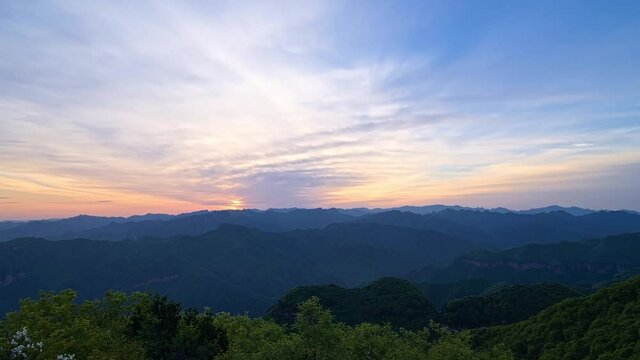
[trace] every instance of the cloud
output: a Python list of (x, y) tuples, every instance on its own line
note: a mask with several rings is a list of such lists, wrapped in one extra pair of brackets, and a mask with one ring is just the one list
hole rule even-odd
[[(439, 7), (403, 12), (392, 7), (358, 7), (332, 2), (296, 3), (243, 3), (141, 2), (131, 3), (58, 1), (35, 5), (17, 3), (3, 4), (0, 43), (6, 55), (0, 59), (0, 188), (25, 205), (21, 212), (35, 212), (40, 203), (99, 205), (107, 212), (153, 206), (149, 211), (178, 208), (176, 212), (201, 207), (228, 207), (231, 200), (262, 206), (315, 206), (419, 203), (498, 190), (514, 198), (542, 181), (558, 190), (575, 181), (576, 172), (586, 177), (599, 170), (640, 163), (637, 101), (623, 77), (616, 84), (593, 77), (590, 67), (572, 66), (564, 59), (570, 51), (556, 54), (557, 63), (543, 65), (547, 57), (517, 57), (536, 42), (503, 42), (518, 36), (528, 39), (533, 35), (508, 19), (488, 23), (496, 28), (465, 32), (469, 44), (436, 40), (449, 34), (431, 16), (419, 19), (420, 30), (396, 21), (427, 13), (442, 19), (452, 16)], [(570, 50), (586, 54), (594, 52), (589, 43), (576, 43)], [(341, 20), (346, 13), (368, 19), (364, 24)], [(612, 57), (623, 50), (611, 49), (602, 63), (619, 63)], [(593, 79), (594, 85), (576, 85), (575, 79)], [(631, 183), (627, 176), (613, 182), (624, 187)], [(422, 36), (436, 36), (432, 41), (414, 41)], [(545, 69), (557, 69), (551, 82)], [(606, 66), (592, 63), (594, 70)]]

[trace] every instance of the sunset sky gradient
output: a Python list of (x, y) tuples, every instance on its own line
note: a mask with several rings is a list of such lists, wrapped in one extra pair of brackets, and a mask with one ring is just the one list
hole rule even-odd
[(176, 213), (203, 209), (293, 207), (374, 207), (444, 203), (472, 206), (526, 208), (556, 203), (594, 208), (640, 210), (640, 1), (569, 1), (291, 1), (224, 2), (148, 1), (2, 1), (0, 9), (0, 219), (52, 218), (78, 214), (123, 215), (152, 212)]

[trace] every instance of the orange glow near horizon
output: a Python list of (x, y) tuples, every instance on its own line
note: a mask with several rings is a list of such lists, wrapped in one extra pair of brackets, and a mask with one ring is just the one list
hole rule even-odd
[[(595, 173), (609, 158), (603, 157), (598, 160), (576, 161), (570, 166), (563, 164), (507, 164), (491, 167), (468, 176), (430, 181), (426, 183), (420, 178), (398, 175), (386, 177), (378, 175), (375, 171), (362, 169), (361, 174), (370, 173), (370, 181), (348, 186), (319, 188), (314, 195), (322, 202), (306, 205), (308, 207), (386, 207), (443, 203), (488, 207), (513, 206), (508, 204), (510, 196), (532, 189), (555, 189), (560, 192), (565, 187), (580, 188), (579, 179), (586, 173)], [(177, 196), (125, 192), (95, 184), (84, 189), (65, 189), (64, 181), (46, 186), (42, 184), (4, 181), (0, 183), (4, 190), (0, 205), (0, 219), (15, 220), (68, 217), (83, 214), (110, 216), (126, 216), (149, 213), (164, 213), (173, 214), (203, 210), (239, 210), (254, 206), (248, 206), (244, 198), (236, 195), (221, 195), (216, 198), (209, 197), (206, 201), (184, 200)], [(547, 205), (542, 198), (538, 203), (533, 202), (532, 206)], [(297, 204), (283, 204), (283, 207), (305, 207)], [(629, 154), (629, 160), (633, 159), (633, 154)]]
[[(389, 2), (369, 7), (340, 2), (291, 2), (285, 11), (274, 4), (162, 2), (132, 2), (125, 7), (109, 2), (12, 2), (6, 6), (10, 20), (2, 23), (0, 70), (0, 219), (60, 218), (82, 214), (121, 216), (149, 213), (179, 213), (207, 209), (318, 207), (386, 207), (440, 203), (521, 209), (559, 203), (599, 209), (640, 209), (640, 116), (637, 57), (639, 21), (626, 16), (599, 18), (596, 9), (569, 6), (554, 10), (553, 22), (543, 17), (548, 11), (534, 11), (514, 20), (509, 10), (487, 15), (424, 2), (398, 7)], [(570, 24), (581, 31), (553, 36), (560, 24)], [(418, 27), (396, 21), (424, 15)], [(368, 21), (342, 21), (351, 12)], [(473, 16), (474, 20), (458, 23), (440, 19), (461, 19)], [(522, 23), (539, 24), (534, 30)], [(573, 17), (586, 10), (589, 16)]]

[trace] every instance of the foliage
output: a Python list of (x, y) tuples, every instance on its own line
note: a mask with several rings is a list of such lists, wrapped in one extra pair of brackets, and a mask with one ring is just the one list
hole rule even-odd
[(596, 293), (585, 297), (566, 300), (547, 309), (525, 321), (506, 326), (473, 330), (475, 344), (481, 347), (503, 343), (515, 352), (517, 359), (539, 359), (543, 360), (560, 359), (640, 359), (640, 277), (636, 277), (625, 282), (601, 289)]
[(335, 321), (331, 312), (323, 308), (316, 297), (300, 304), (293, 324), (287, 328), (267, 319), (233, 316), (227, 313), (213, 314), (209, 310), (199, 313), (193, 310), (182, 310), (181, 305), (165, 297), (138, 293), (128, 297), (121, 293), (107, 293), (103, 299), (75, 304), (75, 292), (66, 290), (56, 294), (42, 292), (39, 300), (23, 300), (20, 310), (9, 314), (0, 324), (0, 359), (21, 359), (14, 354), (29, 353), (24, 359), (197, 359), (318, 359), (364, 359), (425, 359), (429, 360), (452, 359), (467, 360), (512, 359), (509, 351), (499, 345), (480, 351), (472, 349), (470, 338), (467, 334), (453, 334), (432, 322), (424, 329), (415, 331), (395, 330), (388, 324), (363, 323), (356, 326), (350, 326)]
[(415, 283), (414, 285), (420, 289), (434, 305), (438, 309), (440, 309), (449, 301), (469, 296), (483, 295), (501, 287), (510, 285), (505, 282), (497, 282), (492, 280), (479, 278), (480, 279), (467, 279), (446, 283)]
[(73, 356), (77, 359), (144, 359), (144, 350), (140, 342), (125, 335), (128, 325), (126, 318), (122, 316), (126, 311), (126, 297), (118, 293), (109, 293), (101, 300), (84, 302), (80, 305), (74, 304), (75, 293), (69, 289), (56, 294), (49, 292), (42, 292), (38, 300), (23, 300), (19, 311), (7, 314), (0, 327), (0, 359), (20, 359), (12, 355), (17, 347), (13, 340), (20, 338), (22, 343), (40, 344), (38, 349), (29, 349), (24, 359), (32, 360), (66, 358)]
[[(23, 300), (19, 310), (8, 314), (0, 323), (0, 359), (68, 360), (75, 359), (152, 359), (173, 360), (196, 359), (301, 359), (357, 359), (496, 360), (519, 359), (632, 359), (640, 357), (640, 276), (622, 283), (616, 284), (589, 296), (567, 299), (524, 321), (509, 325), (454, 332), (431, 321), (424, 328), (417, 330), (396, 329), (388, 323), (375, 324), (364, 322), (353, 326), (337, 321), (329, 310), (322, 307), (320, 298), (314, 297), (300, 303), (291, 325), (280, 325), (268, 318), (251, 318), (247, 315), (235, 316), (225, 313), (214, 314), (209, 310), (198, 312), (192, 309), (184, 310), (180, 304), (164, 296), (135, 293), (129, 296), (110, 291), (101, 299), (76, 303), (74, 291), (66, 290), (59, 293), (43, 292), (38, 300)], [(526, 296), (519, 287), (512, 287), (508, 296)], [(563, 289), (552, 287), (545, 293), (563, 293)]]
[(382, 324), (389, 323), (395, 328), (416, 329), (424, 328), (437, 315), (433, 306), (420, 290), (408, 281), (394, 278), (383, 278), (361, 288), (347, 289), (335, 285), (321, 286), (309, 286), (292, 289), (284, 296), (267, 312), (267, 316), (282, 324), (290, 324), (294, 321), (299, 304), (312, 297), (317, 297), (322, 305), (331, 311), (337, 321), (350, 325), (355, 325), (365, 322)]
[(548, 283), (529, 285), (510, 285), (501, 287), (481, 296), (470, 296), (448, 302), (441, 311), (439, 319), (441, 323), (456, 329), (466, 329), (496, 325), (509, 324), (524, 320), (546, 308), (567, 298), (579, 296), (579, 293), (561, 284)]
[(467, 296), (449, 301), (438, 314), (429, 300), (415, 285), (405, 280), (390, 278), (383, 278), (364, 287), (347, 289), (335, 285), (321, 286), (305, 286), (292, 289), (284, 296), (268, 311), (266, 316), (281, 324), (293, 324), (299, 304), (312, 297), (317, 297), (322, 305), (331, 311), (337, 321), (350, 325), (355, 325), (365, 322), (377, 324), (389, 324), (396, 329), (402, 328), (416, 330), (425, 328), (433, 318), (452, 329), (467, 329), (488, 326), (509, 324), (524, 320), (546, 308), (564, 299), (581, 295), (563, 284), (545, 283), (529, 285), (512, 285), (504, 283), (495, 283), (485, 280), (467, 281), (450, 284), (419, 284), (431, 294), (431, 289), (435, 288), (445, 296), (460, 296), (461, 294), (482, 291), (482, 296)]
[(129, 320), (128, 333), (134, 338), (139, 339), (147, 351), (147, 356), (153, 359), (184, 359), (203, 360), (211, 358), (227, 350), (228, 344), (225, 332), (213, 324), (214, 316), (208, 308), (200, 314), (193, 309), (182, 311), (180, 304), (171, 300), (164, 296), (137, 293), (132, 296), (131, 312), (128, 316)]
[(251, 319), (245, 316), (237, 317), (222, 315), (217, 318), (219, 324), (226, 327), (230, 340), (230, 349), (223, 359), (345, 359), (349, 360), (372, 359), (426, 359), (430, 360), (451, 359), (479, 359), (513, 359), (508, 349), (497, 345), (485, 351), (472, 350), (469, 336), (452, 334), (445, 329), (432, 322), (423, 330), (413, 331), (401, 329), (397, 331), (387, 324), (379, 324), (363, 323), (353, 327), (334, 321), (332, 314), (321, 306), (318, 298), (313, 297), (299, 305), (295, 320), (290, 328), (284, 328), (266, 319)]
[[(58, 293), (42, 292), (38, 300), (23, 300), (19, 311), (8, 314), (0, 324), (0, 359), (19, 359), (13, 354), (18, 349), (24, 349), (25, 359), (147, 359), (209, 359), (227, 349), (226, 333), (213, 325), (213, 315), (209, 311), (199, 314), (193, 310), (181, 311), (181, 305), (159, 296), (137, 293), (128, 297), (121, 293), (108, 292), (103, 299), (75, 304), (75, 291), (65, 290)], [(29, 343), (39, 345), (29, 347)]]

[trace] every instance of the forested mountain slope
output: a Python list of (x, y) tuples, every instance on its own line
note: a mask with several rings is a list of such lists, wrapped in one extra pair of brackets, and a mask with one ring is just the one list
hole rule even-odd
[(321, 305), (331, 311), (336, 320), (351, 325), (356, 325), (364, 322), (381, 324), (389, 323), (393, 326), (416, 330), (426, 327), (437, 315), (434, 307), (419, 289), (407, 281), (391, 278), (383, 278), (361, 288), (346, 289), (335, 285), (298, 287), (287, 292), (267, 313), (267, 317), (272, 318), (282, 324), (293, 324), (299, 304), (313, 297), (317, 297)]
[(504, 284), (482, 295), (457, 298), (450, 301), (438, 312), (426, 294), (413, 284), (404, 280), (392, 278), (383, 278), (363, 287), (347, 289), (335, 285), (313, 286), (304, 286), (291, 289), (270, 308), (266, 316), (282, 324), (292, 324), (299, 305), (312, 297), (318, 298), (320, 304), (330, 310), (338, 321), (353, 325), (365, 322), (374, 323), (388, 323), (397, 328), (418, 329), (425, 327), (433, 320), (457, 330), (504, 324), (509, 324), (524, 320), (546, 308), (567, 298), (583, 295), (561, 284), (549, 283), (526, 285), (516, 285)]
[(497, 325), (509, 324), (524, 320), (546, 308), (565, 299), (580, 296), (580, 293), (563, 285), (554, 283), (541, 283), (529, 285), (506, 285), (479, 296), (470, 296), (452, 300), (445, 304), (438, 318), (442, 324), (454, 329), (467, 329)]
[(447, 282), (465, 279), (481, 278), (516, 283), (529, 283), (551, 281), (579, 285), (589, 285), (637, 273), (640, 268), (640, 232), (597, 239), (549, 244), (533, 244), (497, 252), (487, 251), (474, 252), (456, 259), (452, 265), (444, 268), (426, 268), (408, 275), (410, 279), (419, 282)]
[(321, 230), (300, 230), (281, 233), (271, 233), (234, 225), (224, 225), (212, 232), (193, 237), (185, 236), (168, 239), (149, 238), (136, 241), (95, 241), (83, 239), (56, 241), (29, 238), (0, 243), (0, 312), (16, 308), (18, 299), (36, 295), (39, 290), (76, 289), (81, 298), (97, 297), (109, 289), (126, 291), (149, 290), (167, 294), (189, 306), (201, 307), (210, 306), (217, 311), (245, 312), (259, 315), (275, 302), (282, 293), (295, 286), (332, 283), (347, 286), (361, 285), (385, 276), (399, 276), (427, 265), (444, 265), (456, 257), (473, 249), (474, 245), (433, 232), (376, 224), (335, 224)]
[(547, 309), (525, 321), (506, 326), (483, 329), (474, 332), (475, 341), (481, 348), (500, 343), (506, 344), (515, 354), (517, 359), (539, 359), (543, 360), (558, 359), (640, 359), (640, 277), (635, 277), (629, 280), (602, 289), (590, 296), (565, 300)]

